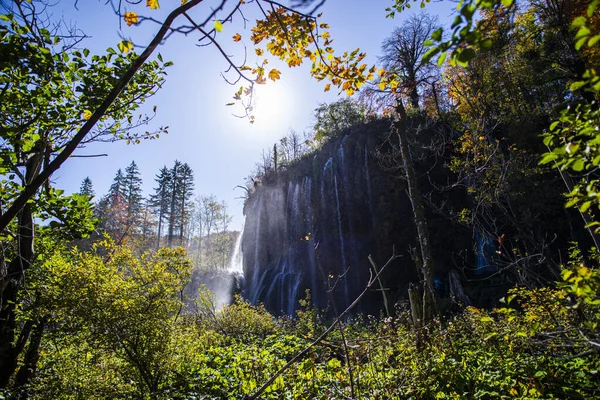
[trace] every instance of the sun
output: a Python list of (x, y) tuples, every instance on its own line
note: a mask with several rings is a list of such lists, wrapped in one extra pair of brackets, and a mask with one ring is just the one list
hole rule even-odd
[(259, 85), (255, 86), (254, 103), (251, 114), (255, 116), (255, 120), (258, 125), (276, 125), (284, 122), (285, 115), (289, 110), (289, 97), (285, 95), (285, 87), (279, 82), (275, 83), (270, 83), (263, 85)]

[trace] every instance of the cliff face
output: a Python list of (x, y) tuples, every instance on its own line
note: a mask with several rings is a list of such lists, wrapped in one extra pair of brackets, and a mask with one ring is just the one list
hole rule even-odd
[[(388, 151), (383, 137), (389, 128), (389, 121), (380, 121), (355, 129), (342, 138), (328, 143), (318, 152), (301, 159), (277, 176), (276, 183), (259, 185), (244, 205), (246, 218), (242, 244), (246, 297), (252, 303), (263, 302), (269, 310), (277, 313), (292, 314), (298, 307), (298, 299), (304, 298), (306, 289), (310, 289), (313, 304), (319, 308), (331, 307), (328, 296), (332, 296), (338, 310), (344, 310), (364, 288), (372, 271), (368, 258), (370, 254), (381, 267), (390, 256), (393, 246), (402, 257), (389, 266), (383, 277), (383, 282), (391, 302), (405, 296), (408, 282), (418, 282), (418, 275), (409, 253), (409, 248), (416, 246), (415, 231), (410, 203), (400, 171), (391, 171), (382, 167), (376, 153)], [(433, 245), (436, 250), (437, 281), (442, 287), (450, 265), (453, 252), (459, 249), (465, 250), (471, 247), (469, 234), (429, 212)], [(381, 292), (372, 291), (361, 304), (362, 311), (377, 312), (381, 304)], [(427, 169), (423, 165), (420, 171), (428, 171), (435, 178), (436, 172), (429, 159)], [(430, 184), (425, 173), (422, 178), (424, 187)]]

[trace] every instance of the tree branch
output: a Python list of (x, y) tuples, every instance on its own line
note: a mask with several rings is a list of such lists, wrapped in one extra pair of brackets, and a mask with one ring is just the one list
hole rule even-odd
[(0, 217), (0, 232), (3, 232), (11, 221), (15, 218), (18, 213), (53, 173), (60, 168), (65, 161), (70, 157), (77, 147), (123, 91), (138, 71), (152, 54), (161, 42), (169, 30), (171, 25), (177, 17), (204, 1), (202, 0), (192, 0), (177, 8), (169, 14), (162, 26), (151, 42), (144, 51), (132, 64), (119, 80), (100, 106), (77, 133), (68, 143), (60, 154), (29, 184), (24, 189), (7, 210)]

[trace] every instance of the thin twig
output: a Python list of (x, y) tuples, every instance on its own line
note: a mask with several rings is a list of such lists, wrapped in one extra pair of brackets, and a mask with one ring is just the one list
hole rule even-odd
[(378, 274), (374, 276), (371, 274), (369, 281), (362, 293), (346, 308), (327, 329), (325, 332), (295, 356), (281, 368), (253, 394), (244, 397), (244, 400), (255, 400), (284, 372), (292, 365), (304, 357), (314, 346), (318, 344), (338, 325), (339, 321), (355, 307), (375, 282), (379, 276), (386, 268), (390, 264), (396, 259), (400, 257), (400, 255), (393, 254), (382, 268)]

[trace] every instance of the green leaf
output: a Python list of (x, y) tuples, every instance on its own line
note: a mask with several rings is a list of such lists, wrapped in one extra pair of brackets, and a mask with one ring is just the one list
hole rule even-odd
[(452, 24), (451, 29), (453, 29), (458, 26), (462, 23), (462, 17), (460, 16), (456, 16), (455, 19)]
[(583, 171), (585, 164), (583, 160), (581, 159), (577, 159), (571, 166), (571, 167), (574, 171), (579, 172)]
[(511, 6), (514, 2), (514, 0), (502, 0), (502, 5), (507, 8)]
[(592, 203), (591, 201), (586, 201), (578, 207), (580, 212), (582, 213), (586, 213), (590, 207)]
[(491, 48), (493, 44), (493, 43), (492, 39), (488, 39), (490, 38), (482, 40), (479, 44), (479, 47), (482, 49), (487, 50)]
[(542, 378), (546, 376), (548, 374), (544, 371), (537, 371), (534, 376), (536, 378)]
[(435, 48), (432, 48), (423, 55), (423, 60), (424, 62), (428, 62), (433, 56), (440, 52), (440, 49), (437, 47), (433, 47)]
[(461, 51), (458, 55), (458, 60), (461, 65), (465, 65), (469, 63), (475, 56), (475, 51), (471, 48), (466, 48)]
[(483, 322), (494, 322), (494, 319), (490, 317), (486, 316), (482, 317), (480, 321)]
[(435, 41), (440, 41), (442, 38), (443, 33), (443, 29), (441, 28), (438, 29), (432, 33), (431, 38)]
[(442, 52), (438, 58), (437, 63), (437, 65), (441, 67), (444, 63), (447, 57), (447, 52)]
[(600, 41), (600, 34), (594, 36), (590, 39), (589, 39), (588, 43), (588, 47), (592, 47), (593, 46), (599, 41)]
[(575, 91), (586, 85), (587, 82), (585, 81), (577, 81), (573, 83), (569, 87), (571, 91)]
[(214, 29), (218, 32), (222, 32), (223, 28), (223, 26), (221, 22), (217, 20), (216, 20), (214, 24)]
[(594, 14), (594, 12), (599, 2), (598, 0), (593, 0), (589, 5), (587, 9), (587, 13), (588, 17), (592, 17)]
[(582, 16), (580, 16), (576, 18), (575, 19), (571, 24), (572, 28), (578, 28), (585, 25), (587, 21), (586, 17)]
[(549, 128), (551, 130), (549, 131), (554, 131), (557, 126), (559, 125), (560, 121), (556, 121), (552, 123)]
[(468, 20), (472, 20), (473, 15), (477, 8), (472, 4), (466, 4), (461, 8), (460, 13)]
[(540, 161), (539, 164), (542, 165), (549, 163), (557, 159), (558, 157), (559, 156), (553, 153), (546, 153)]
[(577, 32), (576, 36), (574, 37), (578, 38), (587, 37), (591, 33), (590, 29), (586, 26), (581, 26)]

